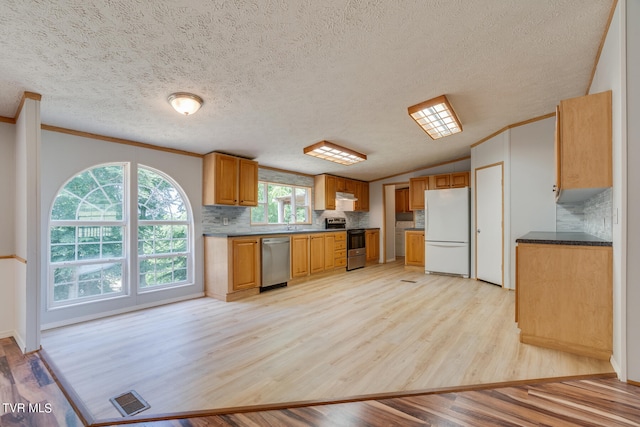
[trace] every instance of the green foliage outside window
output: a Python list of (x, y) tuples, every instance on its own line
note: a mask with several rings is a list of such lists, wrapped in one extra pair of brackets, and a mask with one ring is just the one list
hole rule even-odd
[[(127, 186), (126, 169), (124, 164), (110, 164), (96, 167), (85, 171), (72, 178), (58, 193), (51, 210), (49, 254), (51, 301), (56, 304), (91, 298), (100, 298), (126, 292), (125, 266), (131, 261), (127, 258), (127, 231), (125, 190)], [(137, 173), (138, 213), (138, 289), (147, 289), (152, 287), (177, 285), (188, 281), (191, 255), (190, 244), (191, 223), (187, 206), (180, 191), (159, 173), (141, 166)]]
[(308, 224), (311, 222), (310, 213), (310, 188), (306, 187), (300, 187), (263, 182), (259, 182), (258, 189), (258, 206), (251, 209), (251, 220), (252, 224)]

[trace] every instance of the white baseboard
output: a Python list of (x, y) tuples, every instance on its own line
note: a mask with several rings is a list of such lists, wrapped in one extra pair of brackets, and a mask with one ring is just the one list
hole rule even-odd
[(617, 375), (619, 380), (624, 381), (628, 380), (627, 379), (626, 377), (623, 377), (620, 366), (619, 367), (618, 361), (614, 358), (613, 354), (610, 358), (610, 362), (613, 368)]
[(158, 302), (154, 302), (142, 305), (137, 305), (107, 312), (98, 313), (76, 318), (41, 325), (41, 329), (42, 331), (56, 328), (84, 322), (106, 317), (112, 316), (140, 310), (173, 303), (203, 297), (205, 296), (204, 292), (200, 292), (200, 293), (184, 296)]
[(15, 336), (14, 335), (14, 331), (0, 331), (0, 339), (11, 337)]
[(26, 344), (24, 340), (19, 334), (17, 331), (13, 331), (12, 335), (14, 338), (18, 346), (22, 353), (25, 353), (26, 348)]

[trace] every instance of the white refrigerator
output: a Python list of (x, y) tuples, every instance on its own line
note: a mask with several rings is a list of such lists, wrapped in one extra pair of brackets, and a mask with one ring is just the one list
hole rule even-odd
[(437, 190), (425, 190), (425, 273), (441, 273), (459, 275), (468, 278), (470, 271), (470, 191), (469, 187)]

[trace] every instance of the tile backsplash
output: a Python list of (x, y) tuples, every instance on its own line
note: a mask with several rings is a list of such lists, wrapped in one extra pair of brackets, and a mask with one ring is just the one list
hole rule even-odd
[(559, 204), (556, 205), (556, 231), (585, 232), (591, 234), (606, 240), (612, 240), (612, 189), (610, 188), (597, 194), (584, 202)]
[[(271, 231), (287, 230), (287, 225), (251, 225), (251, 208), (245, 207), (223, 206), (202, 206), (202, 224), (204, 233), (238, 233), (260, 231)], [(312, 211), (312, 224), (301, 224), (296, 227), (300, 229), (323, 229), (325, 217), (344, 217), (347, 221), (347, 228), (367, 228), (369, 221), (369, 212), (349, 212), (333, 210), (320, 211)], [(269, 182), (312, 187), (311, 198), (313, 201), (314, 178), (308, 176), (276, 170), (259, 168), (259, 180)], [(228, 225), (224, 225), (225, 217)]]

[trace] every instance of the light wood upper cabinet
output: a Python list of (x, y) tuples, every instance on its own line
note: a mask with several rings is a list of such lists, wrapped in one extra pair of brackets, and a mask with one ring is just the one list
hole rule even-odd
[(405, 265), (410, 266), (414, 266), (425, 267), (425, 235), (424, 231), (418, 230), (412, 230), (408, 231), (405, 231)]
[(457, 172), (445, 174), (435, 175), (430, 177), (430, 189), (440, 189), (455, 188), (468, 187), (470, 184), (470, 171), (464, 171), (462, 172)]
[(337, 181), (336, 177), (330, 175), (326, 175), (318, 175), (314, 177), (314, 210), (334, 210), (336, 207), (336, 189)]
[(355, 194), (354, 194), (357, 199), (354, 206), (354, 211), (369, 211), (369, 183), (360, 181), (355, 181)]
[(561, 101), (557, 109), (556, 138), (556, 185), (557, 197), (562, 197), (562, 191), (570, 190), (596, 189), (592, 192), (587, 191), (583, 192), (583, 198), (587, 198), (601, 190), (612, 186), (612, 138), (611, 91), (604, 92)]
[(425, 206), (424, 191), (429, 189), (429, 176), (423, 176), (425, 177), (410, 178), (409, 195), (409, 209), (413, 211), (416, 210), (424, 210)]
[[(425, 210), (424, 190), (431, 190), (464, 187), (470, 186), (470, 171), (464, 171), (458, 172), (435, 175), (412, 178), (410, 178), (409, 195), (409, 210)], [(397, 204), (395, 209), (398, 209)]]
[(399, 189), (395, 191), (395, 212), (400, 213), (409, 212), (409, 188)]
[(309, 235), (291, 235), (291, 261), (292, 277), (301, 277), (309, 275)]
[(369, 211), (369, 185), (367, 182), (357, 181), (325, 174), (314, 176), (314, 210), (336, 210), (336, 192), (344, 192), (352, 194), (358, 199), (354, 204), (354, 211)]
[(433, 184), (430, 188), (431, 189), (443, 189), (450, 188), (451, 186), (451, 174), (440, 174), (442, 175), (438, 175), (432, 176), (432, 180)]
[(558, 245), (554, 244), (528, 244), (518, 243), (516, 255), (516, 318), (521, 331), (520, 338), (521, 342), (570, 352), (596, 358), (608, 360), (612, 353), (612, 335), (613, 325), (612, 303), (612, 247)]
[(380, 253), (379, 245), (380, 239), (380, 231), (377, 229), (373, 230), (366, 230), (365, 233), (366, 262), (378, 262)]
[(238, 204), (241, 206), (258, 206), (258, 163), (247, 159), (239, 159), (239, 172), (238, 195)]
[(452, 188), (470, 187), (470, 171), (466, 171), (462, 172), (451, 173), (451, 177), (450, 181), (451, 187)]
[(203, 167), (203, 205), (210, 205), (257, 206), (258, 192), (258, 163), (250, 160), (219, 153), (210, 153), (204, 156)]

